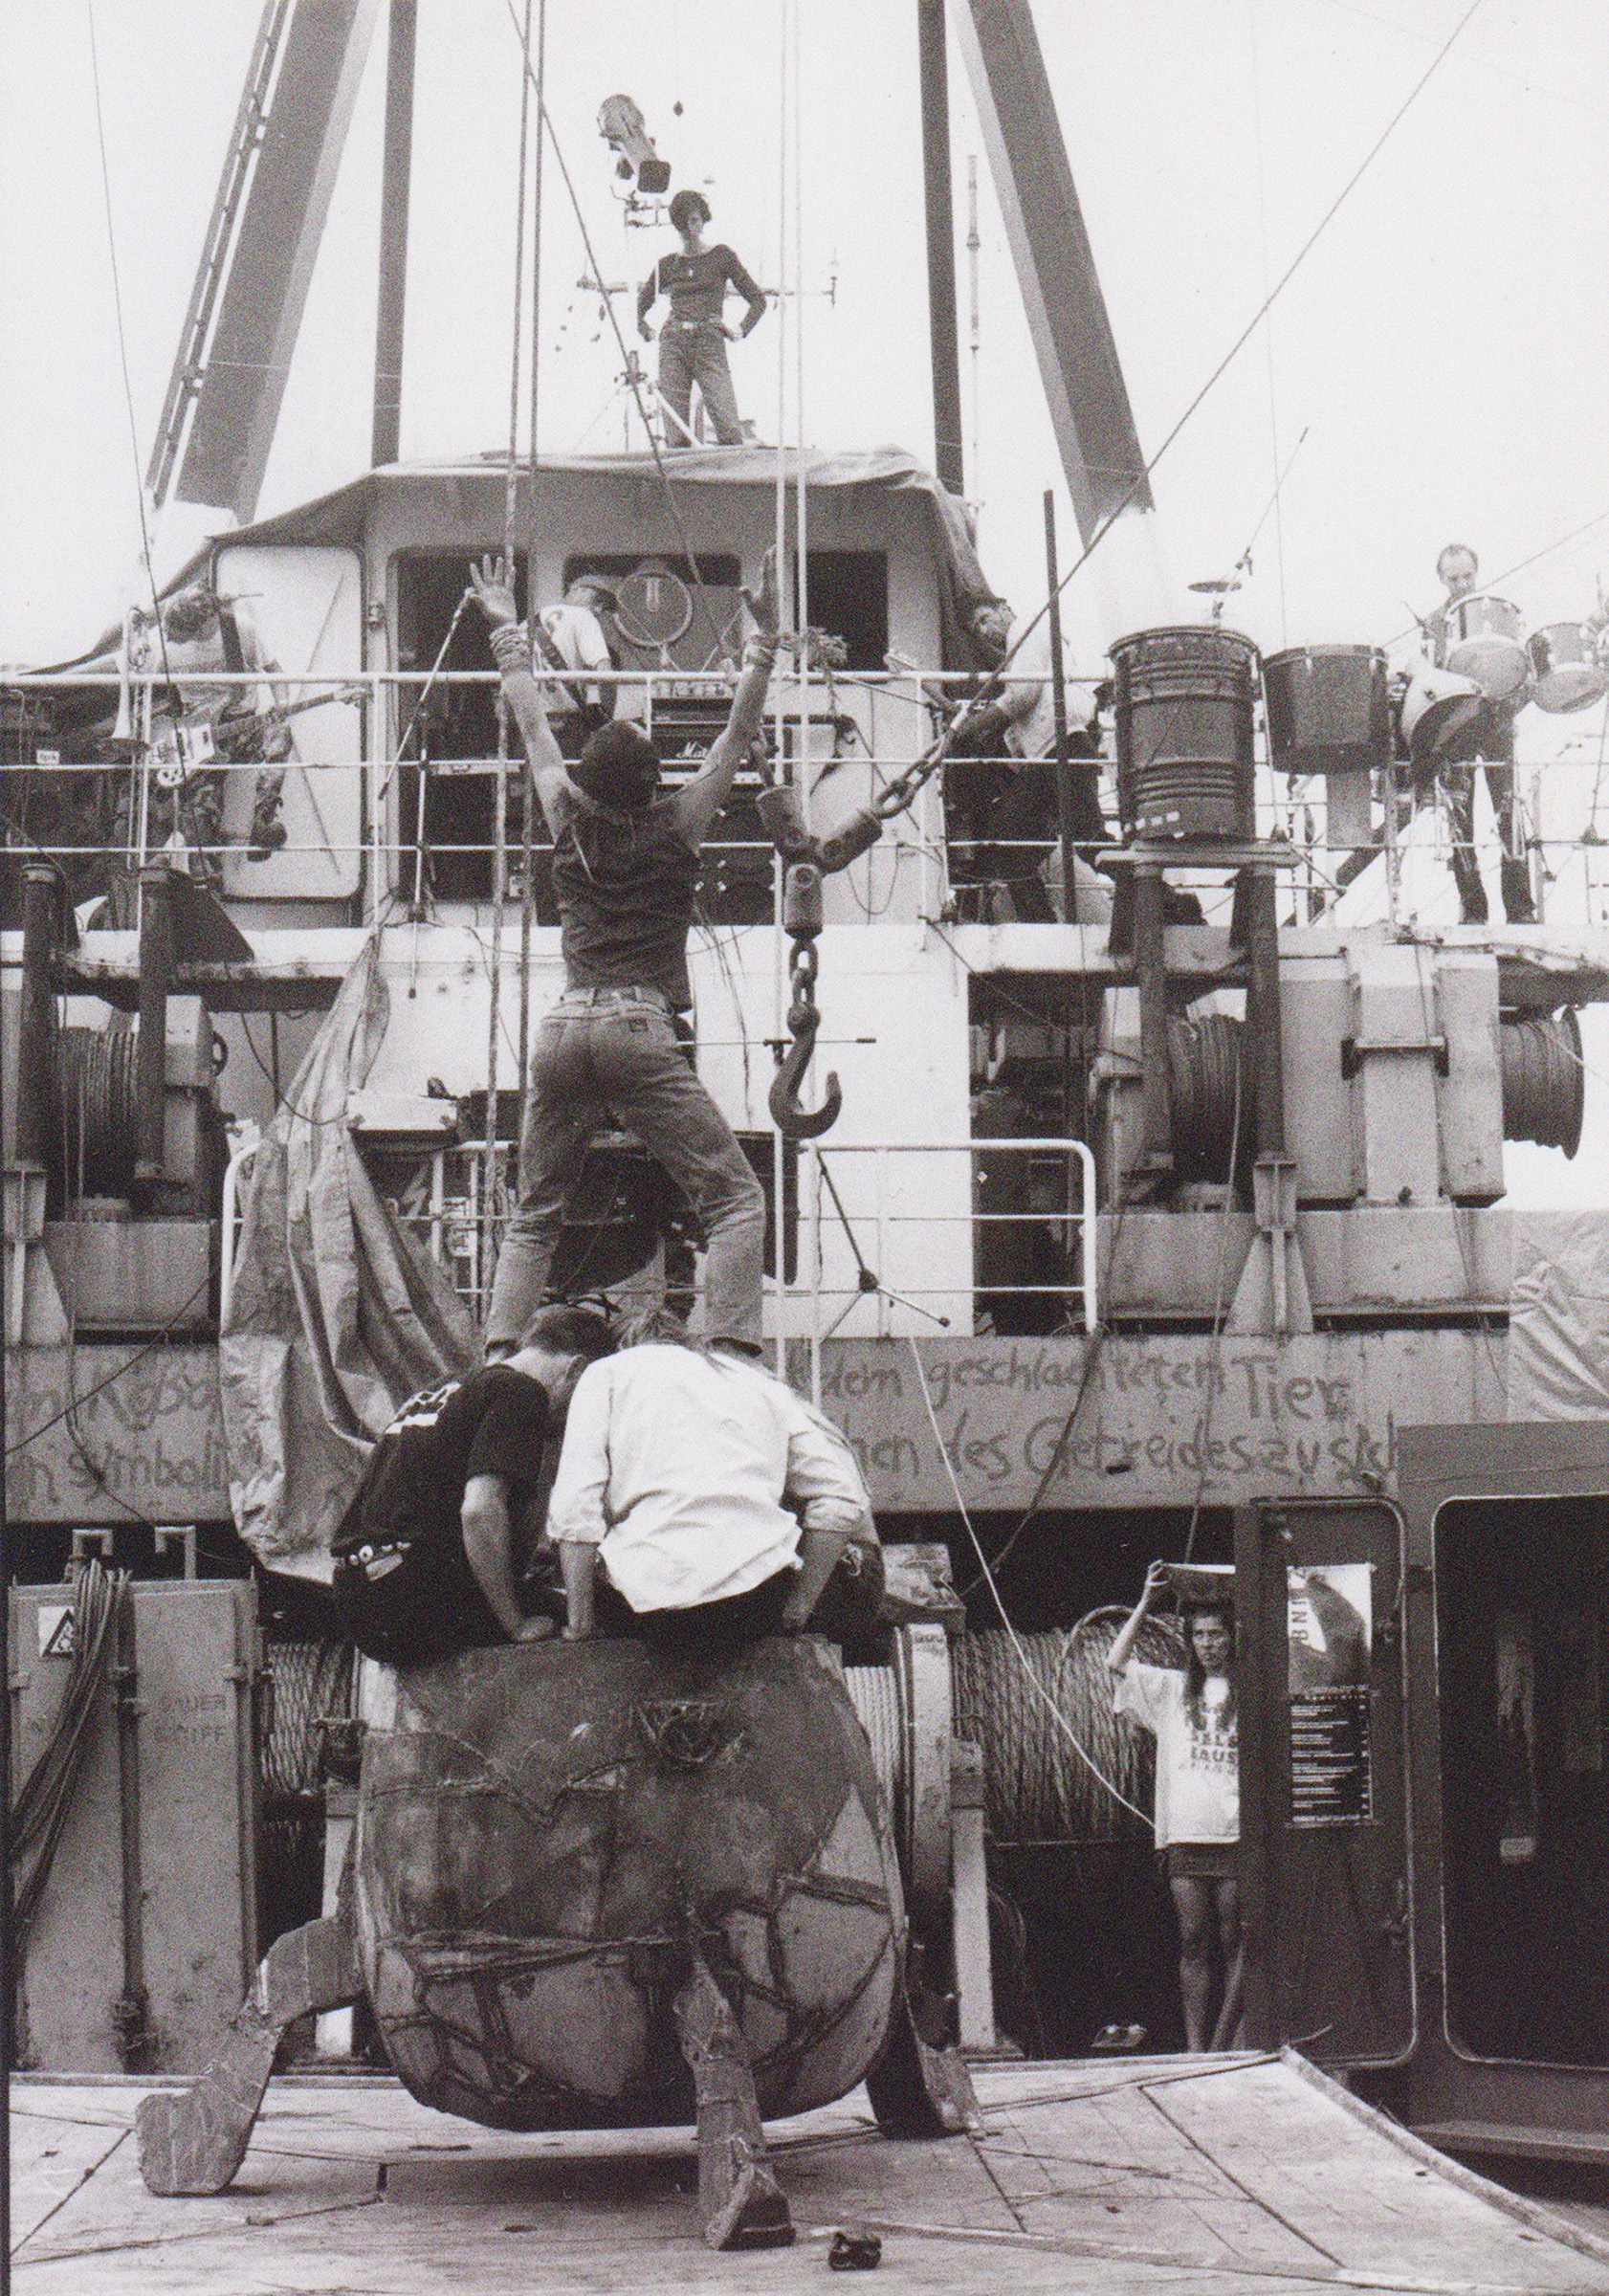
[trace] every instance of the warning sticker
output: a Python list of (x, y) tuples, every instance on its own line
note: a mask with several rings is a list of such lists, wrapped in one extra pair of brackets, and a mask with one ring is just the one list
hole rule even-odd
[(36, 1612), (38, 1649), (40, 1657), (71, 1658), (76, 1652), (75, 1615), (72, 1605), (41, 1604)]

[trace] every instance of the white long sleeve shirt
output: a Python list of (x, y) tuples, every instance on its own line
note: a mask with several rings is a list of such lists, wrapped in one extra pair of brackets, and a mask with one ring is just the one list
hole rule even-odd
[(784, 1493), (803, 1503), (805, 1529), (848, 1529), (871, 1539), (870, 1501), (852, 1452), (841, 1434), (784, 1384), (751, 1363), (669, 1343), (630, 1348), (588, 1366), (574, 1390), (546, 1523), (551, 1539), (598, 1545), (610, 1580), (635, 1611), (683, 1608), (745, 1592), (796, 1561), (801, 1524), (783, 1504)]

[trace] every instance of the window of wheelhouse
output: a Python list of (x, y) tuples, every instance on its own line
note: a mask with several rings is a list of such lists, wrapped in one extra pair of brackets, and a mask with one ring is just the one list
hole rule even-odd
[[(474, 903), (491, 898), (495, 831), (497, 679), (492, 675), (484, 618), (477, 609), (456, 614), (468, 586), (474, 553), (404, 553), (397, 558), (397, 666), (405, 674), (397, 689), (392, 740), (399, 743), (409, 727), (397, 776), (398, 888), (406, 898)], [(518, 855), (525, 775), (516, 772), (508, 780), (508, 851)], [(525, 613), (526, 560), (516, 555), (514, 587), (518, 611)], [(540, 816), (536, 825), (538, 845), (547, 843)]]
[(1606, 1795), (1605, 1670), (1609, 1663), (1609, 1499), (1540, 1497), (1450, 1502), (1439, 1513), (1435, 1533), (1448, 2040), (1463, 2053), (1475, 2058), (1570, 2064), (1609, 2064), (1609, 1799)]
[(810, 627), (842, 640), (846, 658), (843, 667), (851, 672), (883, 672), (889, 644), (888, 572), (886, 552), (857, 549), (807, 549), (807, 619)]

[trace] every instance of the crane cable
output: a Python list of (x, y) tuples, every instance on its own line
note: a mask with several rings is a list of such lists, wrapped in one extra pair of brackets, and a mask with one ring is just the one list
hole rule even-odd
[[(1059, 595), (1091, 557), (1118, 519), (1131, 507), (1154, 472), (1254, 333), (1439, 68), (1482, 4), (1482, 0), (1469, 0), (1469, 5), (1431, 60), (1253, 315), (1111, 511), (1057, 585)], [(1048, 597), (1031, 619), (992, 674), (998, 678), (1050, 609)]]
[[(483, 1285), (495, 1273), (496, 1258), (497, 1093), (502, 925), (507, 862), (507, 773), (510, 750), (508, 707), (499, 679), (496, 697), (497, 768), (495, 792), (485, 1134), (481, 1201), (481, 1273)], [(524, 3), (513, 303), (508, 455), (504, 486), (503, 563), (512, 591), (515, 569), (514, 545), (518, 476), (518, 453), (529, 114), (530, 110), (532, 0)], [(527, 619), (534, 627), (535, 604), (527, 594)], [(532, 567), (527, 554), (527, 591), (531, 586)]]

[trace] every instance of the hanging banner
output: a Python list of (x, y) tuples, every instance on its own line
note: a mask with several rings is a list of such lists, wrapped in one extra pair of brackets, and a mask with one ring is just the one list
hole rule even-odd
[(1300, 1827), (1367, 1824), (1373, 1821), (1373, 1786), (1370, 1737), (1370, 1675), (1372, 1653), (1372, 1566), (1365, 1562), (1318, 1565), (1287, 1565), (1288, 1675), (1290, 1755), (1290, 1824)]

